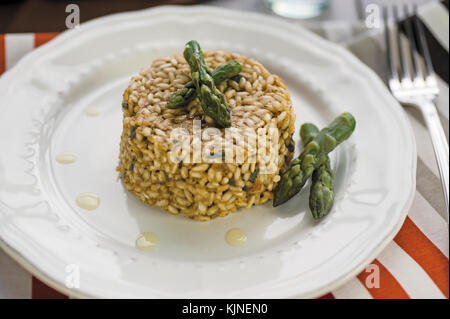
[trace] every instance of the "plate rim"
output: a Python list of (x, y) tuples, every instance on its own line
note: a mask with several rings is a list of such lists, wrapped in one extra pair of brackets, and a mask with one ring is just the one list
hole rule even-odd
[[(117, 13), (93, 19), (84, 23), (74, 30), (67, 30), (61, 33), (53, 40), (29, 52), (12, 68), (6, 71), (0, 78), (0, 85), (7, 81), (20, 68), (30, 62), (42, 52), (55, 46), (81, 31), (86, 30), (111, 19), (118, 18), (153, 12), (171, 13), (171, 11), (186, 10), (200, 10), (208, 11), (212, 14), (231, 14), (257, 18), (295, 31), (301, 31), (315, 41), (315, 45), (328, 48), (339, 54), (338, 58), (347, 64), (359, 69), (368, 83), (373, 84), (390, 95), (381, 80), (373, 71), (350, 52), (334, 43), (322, 38), (297, 24), (258, 13), (234, 11), (235, 10), (202, 5), (189, 6), (171, 5), (165, 5), (141, 10)], [(413, 130), (400, 104), (390, 96), (392, 104), (397, 104), (392, 110), (398, 117), (402, 119), (411, 139), (412, 154), (411, 175), (411, 184), (408, 199), (402, 208), (401, 217), (395, 226), (364, 260), (360, 262), (358, 267), (354, 267), (332, 283), (323, 288), (319, 288), (302, 298), (316, 297), (333, 290), (344, 284), (364, 269), (392, 240), (401, 228), (413, 202), (416, 188), (417, 149)], [(17, 250), (4, 240), (0, 232), (0, 247), (13, 259), (34, 276), (49, 286), (71, 297), (80, 298), (89, 298), (96, 297), (81, 289), (70, 289), (34, 264), (28, 260)]]

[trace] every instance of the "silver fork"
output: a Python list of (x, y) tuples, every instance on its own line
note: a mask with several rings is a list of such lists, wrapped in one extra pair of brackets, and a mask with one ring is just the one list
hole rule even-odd
[[(417, 6), (412, 6), (404, 5), (403, 10), (406, 16), (412, 16), (412, 18), (405, 21), (405, 29), (409, 44), (406, 48), (402, 42), (399, 30), (399, 14), (397, 5), (393, 7), (393, 15), (395, 23), (395, 30), (394, 39), (391, 39), (388, 25), (389, 19), (389, 14), (388, 7), (384, 7), (383, 14), (385, 29), (385, 37), (387, 52), (387, 56), (389, 71), (389, 86), (392, 93), (397, 100), (402, 104), (409, 104), (418, 107), (423, 115), (431, 137), (440, 173), (447, 209), (447, 221), (449, 221), (449, 148), (447, 140), (434, 103), (434, 99), (438, 96), (439, 90), (431, 61), (430, 55), (423, 28), (416, 15), (417, 11)], [(420, 65), (419, 53), (422, 55), (424, 63), (424, 73)], [(393, 50), (397, 49), (398, 60), (399, 67), (393, 54)], [(397, 44), (393, 47), (391, 41)]]

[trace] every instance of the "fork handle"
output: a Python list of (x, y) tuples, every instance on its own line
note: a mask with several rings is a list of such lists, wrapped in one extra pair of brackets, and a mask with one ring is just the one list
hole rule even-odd
[(441, 123), (437, 110), (433, 102), (429, 101), (423, 101), (421, 104), (421, 109), (427, 126), (429, 130), (435, 153), (436, 158), (440, 172), (442, 185), (446, 203), (447, 211), (447, 222), (449, 222), (449, 147), (444, 130)]

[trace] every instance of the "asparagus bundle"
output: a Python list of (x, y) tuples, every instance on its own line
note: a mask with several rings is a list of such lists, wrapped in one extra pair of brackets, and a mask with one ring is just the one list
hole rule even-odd
[[(196, 89), (194, 83), (191, 81), (186, 84), (182, 89), (180, 89), (173, 94), (172, 95), (167, 103), (167, 108), (172, 109), (180, 108), (185, 106), (195, 99), (196, 95)], [(242, 66), (239, 62), (234, 60), (227, 64), (220, 66), (212, 72), (212, 76), (214, 83), (216, 86), (228, 79), (239, 74), (242, 70)]]
[(191, 68), (192, 81), (196, 89), (197, 95), (201, 103), (202, 108), (206, 115), (210, 116), (221, 127), (231, 127), (231, 118), (230, 111), (226, 103), (223, 95), (215, 86), (214, 81), (206, 65), (200, 46), (197, 41), (191, 40), (185, 45), (184, 56)]
[(319, 132), (305, 147), (302, 153), (290, 163), (289, 167), (282, 177), (274, 192), (273, 207), (277, 206), (287, 201), (300, 191), (306, 182), (312, 175), (314, 171), (327, 161), (327, 154), (334, 150), (337, 146), (348, 138), (354, 130), (356, 123), (354, 117), (349, 113), (345, 112), (338, 116), (330, 125)]
[[(317, 169), (315, 169), (312, 175), (312, 182), (310, 190), (309, 206), (313, 216), (316, 220), (320, 219), (327, 215), (331, 209), (334, 199), (334, 192), (333, 179), (334, 175), (330, 165), (330, 160), (327, 154), (327, 158), (324, 164), (320, 165)], [(319, 129), (313, 123), (306, 123), (301, 126), (300, 135), (304, 145), (305, 146), (319, 134)]]

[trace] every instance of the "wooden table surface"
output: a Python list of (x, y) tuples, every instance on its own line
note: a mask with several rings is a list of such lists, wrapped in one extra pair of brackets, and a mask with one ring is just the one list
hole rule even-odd
[(76, 1), (56, 0), (9, 0), (0, 2), (0, 33), (42, 32), (58, 32), (66, 30), (65, 21), (68, 14), (65, 12), (67, 4), (74, 3), (80, 7), (80, 21), (81, 23), (104, 15), (121, 12), (143, 9), (165, 4), (191, 4), (205, 2), (200, 0), (98, 0), (81, 0)]
[[(81, 23), (100, 16), (120, 12), (138, 10), (165, 4), (194, 4), (198, 3), (243, 11), (248, 11), (271, 14), (270, 10), (265, 7), (262, 0), (125, 0), (79, 0), (75, 1), (59, 0), (2, 0), (0, 4), (0, 33), (37, 32), (59, 32), (65, 30), (65, 18), (69, 14), (65, 12), (66, 6), (71, 3), (75, 3), (79, 6)], [(370, 3), (376, 3), (380, 4), (405, 3), (407, 0), (332, 0), (330, 5), (320, 16), (309, 21), (345, 20), (350, 23), (364, 18), (366, 5)], [(418, 4), (437, 0), (413, 0)]]

